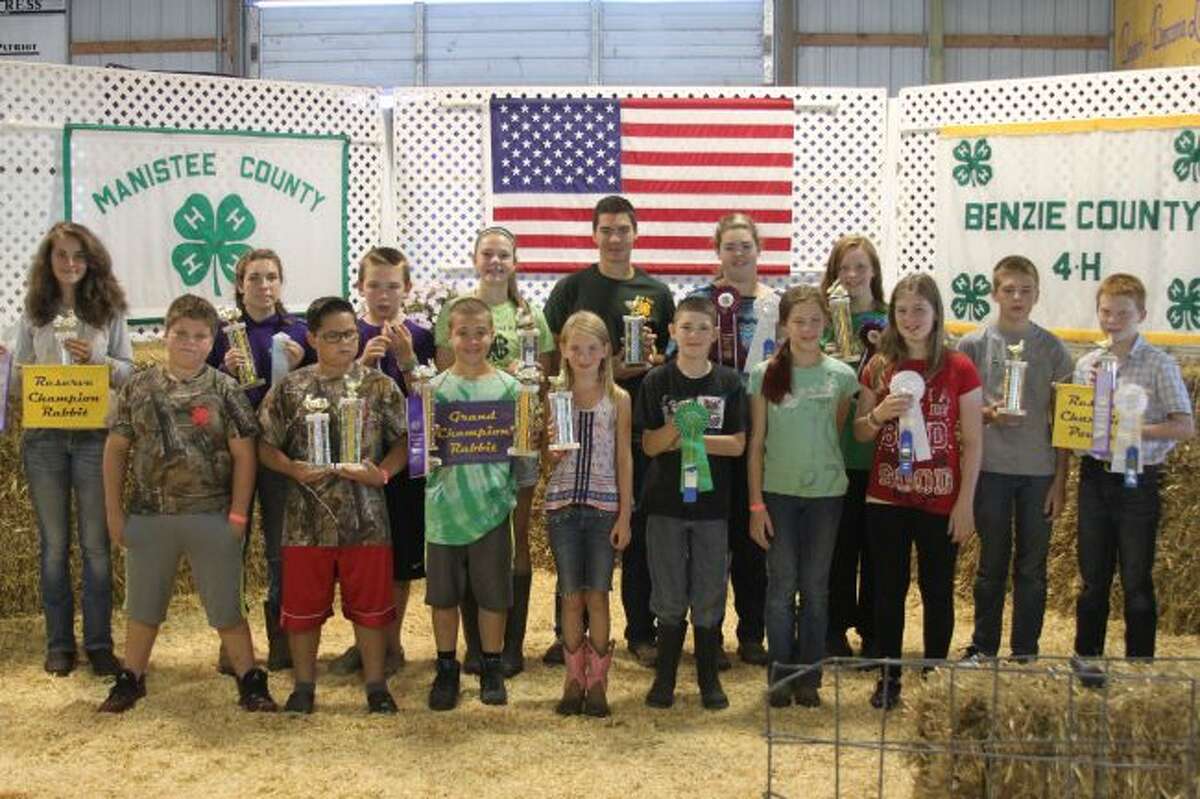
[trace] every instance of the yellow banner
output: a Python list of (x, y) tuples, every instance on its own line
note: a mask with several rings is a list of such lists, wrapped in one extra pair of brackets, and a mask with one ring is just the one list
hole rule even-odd
[(1090, 386), (1062, 383), (1058, 383), (1056, 387), (1052, 441), (1053, 447), (1074, 450), (1090, 450), (1092, 445), (1093, 410), (1094, 388)]
[(22, 371), (23, 424), (27, 428), (62, 428), (95, 429), (104, 427), (109, 403), (109, 367), (105, 365), (24, 365)]
[(1194, 0), (1158, 0), (1151, 2), (1144, 0), (1114, 0), (1115, 67), (1121, 69), (1136, 69), (1200, 65), (1200, 8)]

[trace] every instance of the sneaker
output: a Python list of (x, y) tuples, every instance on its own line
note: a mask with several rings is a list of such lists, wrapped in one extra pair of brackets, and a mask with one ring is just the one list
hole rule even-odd
[(875, 689), (870, 699), (871, 706), (877, 709), (890, 711), (899, 704), (901, 689), (901, 683), (897, 680), (880, 678), (877, 682)]
[(846, 658), (853, 657), (853, 652), (845, 633), (843, 632), (839, 634), (832, 634), (827, 637), (825, 649), (826, 656), (831, 658), (835, 657)]
[(761, 642), (755, 641), (745, 641), (739, 642), (737, 653), (740, 659), (745, 663), (758, 666), (766, 666), (769, 660), (767, 651)]
[(362, 668), (362, 661), (360, 653), (355, 645), (352, 645), (331, 662), (329, 668), (330, 673), (340, 676), (348, 676), (358, 673)]
[(654, 669), (656, 663), (658, 654), (656, 644), (646, 641), (629, 642), (629, 650), (637, 662), (644, 667)]
[(490, 661), (485, 658), (482, 664), (482, 671), (480, 675), (480, 700), (486, 705), (507, 705), (507, 696), (502, 661)]
[(367, 697), (368, 712), (374, 714), (396, 714), (398, 711), (398, 707), (393, 697), (387, 689), (383, 688), (369, 693)]
[(564, 665), (565, 661), (562, 639), (556, 639), (547, 649), (542, 657), (542, 662), (547, 665)]
[(278, 706), (269, 692), (267, 672), (260, 668), (252, 668), (238, 679), (239, 706), (249, 712), (278, 712)]
[(1101, 667), (1097, 664), (1077, 655), (1073, 655), (1070, 660), (1070, 666), (1079, 679), (1080, 684), (1085, 688), (1094, 689), (1102, 689), (1106, 687), (1107, 678)]
[(138, 678), (130, 669), (121, 669), (116, 676), (116, 680), (106, 699), (98, 708), (99, 712), (112, 713), (122, 713), (133, 707), (139, 699), (146, 695), (144, 675)]
[(428, 697), (428, 705), (431, 710), (438, 711), (446, 711), (451, 710), (457, 705), (460, 687), (460, 665), (456, 660), (444, 662), (439, 660), (436, 667), (436, 675)]
[(794, 694), (795, 704), (799, 706), (815, 708), (821, 706), (821, 700), (817, 686), (803, 682), (798, 680), (794, 687)]
[(44, 670), (48, 673), (55, 676), (62, 677), (68, 676), (76, 667), (76, 652), (63, 652), (59, 651), (47, 653), (44, 663)]
[(287, 700), (284, 707), (284, 711), (289, 713), (310, 714), (314, 713), (315, 703), (315, 693), (293, 691)]
[(116, 676), (124, 666), (114, 655), (111, 649), (105, 648), (94, 650), (88, 650), (86, 654), (94, 675), (98, 677)]
[(964, 666), (982, 666), (987, 665), (992, 662), (994, 658), (984, 653), (972, 644), (966, 647), (962, 657), (959, 662)]

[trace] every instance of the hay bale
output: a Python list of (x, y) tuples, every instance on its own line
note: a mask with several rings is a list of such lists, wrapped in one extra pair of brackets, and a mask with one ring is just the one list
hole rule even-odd
[[(1200, 440), (1195, 439), (1175, 446), (1166, 462), (1161, 481), (1162, 512), (1157, 543), (1154, 578), (1159, 604), (1159, 626), (1162, 631), (1177, 634), (1200, 634), (1200, 597), (1194, 587), (1200, 584), (1200, 523), (1200, 484), (1191, 481), (1193, 475), (1200, 474)], [(1048, 607), (1063, 614), (1073, 614), (1080, 588), (1077, 559), (1077, 526), (1078, 460), (1073, 458), (1066, 508), (1054, 525), (1048, 557)], [(978, 542), (974, 540), (960, 551), (956, 580), (957, 594), (964, 599), (971, 601), (979, 551)], [(1195, 410), (1200, 391), (1200, 363), (1184, 364), (1183, 372)], [(1123, 618), (1123, 599), (1118, 577), (1111, 602), (1111, 618)]]
[(1195, 680), (1181, 672), (1171, 682), (1153, 678), (1147, 667), (1124, 668), (1106, 692), (1082, 689), (1077, 681), (1072, 684), (1064, 672), (1047, 668), (1000, 675), (996, 686), (988, 669), (973, 674), (961, 669), (954, 675), (953, 707), (949, 672), (939, 673), (918, 690), (912, 706), (918, 750), (908, 757), (914, 772), (914, 795), (970, 797), (1053, 797), (1061, 795), (1143, 798), (1182, 796), (1197, 783)]

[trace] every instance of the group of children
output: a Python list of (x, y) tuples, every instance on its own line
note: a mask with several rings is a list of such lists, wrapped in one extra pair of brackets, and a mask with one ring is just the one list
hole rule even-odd
[[(233, 378), (243, 365), (209, 302), (188, 294), (171, 303), (164, 320), (165, 362), (134, 373), (123, 296), (102, 243), (79, 224), (56, 224), (36, 255), (15, 355), (18, 363), (60, 363), (55, 317), (72, 309), (82, 322), (62, 346), (75, 363), (108, 363), (117, 398), (107, 432), (26, 430), (23, 455), (41, 536), (48, 672), (69, 674), (76, 660), (67, 553), (70, 493), (75, 494), (84, 567), (84, 647), (96, 673), (117, 677), (101, 711), (124, 712), (145, 695), (145, 674), (182, 554), (188, 558), (209, 622), (221, 636), (221, 668), (236, 677), (240, 704), (248, 710), (275, 711), (266, 672), (256, 666), (242, 587), (245, 542), (255, 495), (261, 507), (268, 566), (268, 669), (293, 668), (294, 686), (285, 710), (312, 713), (320, 633), (339, 583), (343, 613), (354, 625), (355, 645), (334, 662), (344, 672), (361, 669), (370, 712), (396, 712), (385, 678), (405, 661), (399, 633), (412, 579), (423, 579), (438, 654), (428, 707), (448, 711), (459, 702), (460, 670), (479, 674), (482, 703), (506, 704), (506, 679), (520, 672), (531, 581), (529, 533), (533, 491), (545, 463), (547, 533), (557, 569), (564, 685), (558, 713), (608, 716), (607, 677), (613, 654), (608, 598), (619, 553), (630, 651), (656, 672), (645, 704), (670, 708), (690, 616), (701, 701), (710, 710), (729, 706), (719, 680), (727, 582), (733, 577), (740, 657), (769, 666), (770, 704), (819, 706), (820, 660), (851, 653), (844, 633), (857, 626), (866, 657), (900, 658), (911, 549), (916, 547), (927, 659), (947, 658), (954, 624), (953, 579), (958, 547), (978, 532), (981, 542), (970, 659), (997, 657), (1008, 567), (1015, 546), (1013, 656), (1035, 657), (1044, 613), (1049, 530), (1064, 503), (1069, 454), (1051, 447), (1050, 418), (1054, 382), (1092, 382), (1099, 349), (1073, 364), (1061, 340), (1029, 320), (1038, 296), (1038, 270), (1022, 256), (1002, 259), (992, 277), (999, 318), (948, 348), (940, 293), (928, 274), (904, 276), (885, 305), (878, 256), (868, 239), (849, 236), (834, 245), (821, 286), (793, 286), (778, 297), (757, 280), (758, 233), (745, 214), (722, 218), (713, 241), (722, 266), (714, 282), (680, 301), (629, 262), (637, 232), (636, 212), (622, 197), (599, 203), (592, 221), (600, 262), (559, 282), (543, 314), (516, 291), (516, 238), (504, 228), (486, 228), (475, 242), (476, 290), (445, 305), (432, 333), (404, 318), (401, 305), (412, 281), (402, 252), (381, 246), (363, 257), (357, 281), (364, 315), (342, 297), (318, 298), (299, 321), (282, 305), (283, 264), (271, 250), (251, 250), (236, 266), (236, 292), (260, 385), (243, 390)], [(1076, 655), (1102, 655), (1112, 577), (1118, 562), (1125, 591), (1127, 656), (1153, 656), (1156, 609), (1151, 573), (1158, 516), (1158, 473), (1173, 443), (1194, 435), (1193, 407), (1175, 362), (1139, 335), (1146, 291), (1132, 275), (1110, 275), (1100, 285), (1096, 304), (1107, 351), (1119, 358), (1118, 377), (1147, 389), (1141, 476), (1132, 489), (1095, 452), (1082, 457), (1078, 556), (1084, 584), (1078, 605)], [(550, 449), (560, 432), (548, 418), (541, 456), (453, 464), (408, 477), (406, 396), (416, 389), (415, 368), (437, 363), (429, 386), (437, 403), (514, 402), (525, 339), (532, 339), (543, 374), (555, 372), (571, 398), (577, 449)], [(348, 395), (362, 401), (362, 463), (319, 467), (309, 462), (311, 409), (328, 407), (332, 441), (344, 436), (335, 408)], [(126, 549), (128, 619), (124, 663), (112, 654), (108, 539)], [(864, 354), (851, 365), (831, 353), (829, 291), (836, 282), (847, 295)], [(1027, 358), (1023, 417), (1007, 413), (999, 395), (1007, 348), (1021, 342)], [(642, 314), (643, 364), (625, 364), (622, 317)], [(900, 700), (900, 670), (884, 666), (870, 704), (888, 710)], [(731, 293), (741, 300), (731, 348), (713, 302)], [(757, 330), (757, 315), (778, 302), (778, 330)], [(746, 355), (763, 335), (780, 343), (757, 358)], [(457, 654), (460, 621), (468, 644), (463, 664)], [(1077, 667), (1095, 683), (1095, 667), (1080, 659)]]

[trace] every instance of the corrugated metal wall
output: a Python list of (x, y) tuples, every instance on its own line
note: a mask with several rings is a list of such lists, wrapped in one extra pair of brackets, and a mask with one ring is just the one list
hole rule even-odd
[[(218, 0), (72, 0), (69, 5), (71, 42), (103, 42), (171, 39), (202, 39), (218, 37)], [(87, 66), (100, 66), (111, 63), (142, 69), (214, 72), (220, 70), (218, 54), (215, 49), (210, 52), (112, 53), (98, 55), (73, 55), (70, 63)]]
[[(899, 89), (926, 83), (926, 49), (921, 47), (877, 46), (798, 46), (796, 50), (796, 85), (852, 86), (869, 87), (887, 86), (893, 96)], [(795, 30), (800, 33), (924, 34), (927, 25), (926, 0), (820, 0), (792, 0), (795, 4)]]

